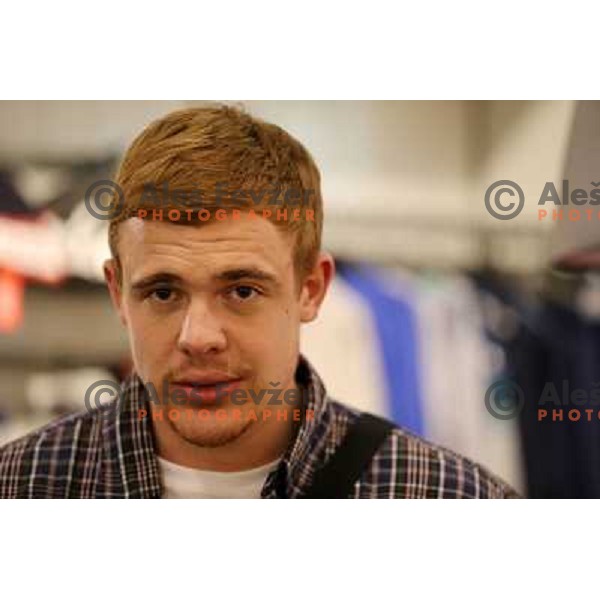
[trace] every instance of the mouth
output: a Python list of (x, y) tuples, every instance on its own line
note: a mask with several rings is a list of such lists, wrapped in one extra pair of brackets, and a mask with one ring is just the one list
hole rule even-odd
[(175, 381), (171, 383), (171, 398), (174, 404), (180, 403), (184, 401), (186, 405), (201, 407), (201, 406), (214, 405), (223, 401), (231, 391), (240, 387), (242, 383), (242, 379), (216, 380), (207, 382), (200, 380), (189, 380)]

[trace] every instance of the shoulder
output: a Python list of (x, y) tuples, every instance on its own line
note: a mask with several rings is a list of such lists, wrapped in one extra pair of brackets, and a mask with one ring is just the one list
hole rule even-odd
[[(356, 497), (364, 498), (519, 498), (518, 494), (504, 481), (476, 462), (442, 446), (432, 443), (404, 428), (395, 425), (390, 433), (374, 455), (370, 463), (361, 476), (355, 487)], [(333, 400), (332, 406), (340, 422), (345, 422), (349, 425), (357, 419), (360, 413)]]
[(76, 462), (80, 460), (83, 452), (89, 456), (90, 451), (97, 447), (100, 436), (102, 410), (96, 409), (92, 411), (84, 411), (62, 417), (35, 431), (11, 442), (0, 448), (0, 498), (15, 498), (35, 495), (36, 491), (48, 497), (48, 488), (60, 495), (67, 490), (64, 486), (70, 482)]
[(428, 441), (400, 427), (395, 427), (372, 460), (372, 469), (376, 470), (387, 464), (394, 465), (396, 475), (390, 477), (388, 490), (393, 492), (395, 497), (438, 498), (485, 498), (489, 499), (518, 498), (518, 494), (506, 483), (483, 466), (472, 460), (448, 449)]

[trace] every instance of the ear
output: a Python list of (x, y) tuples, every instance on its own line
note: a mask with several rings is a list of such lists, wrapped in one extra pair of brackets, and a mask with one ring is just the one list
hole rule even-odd
[(121, 285), (118, 278), (116, 259), (112, 258), (106, 260), (103, 265), (103, 269), (105, 278), (113, 304), (119, 316), (121, 323), (125, 326), (127, 326), (127, 320), (123, 309)]
[(329, 253), (321, 252), (312, 271), (305, 277), (300, 294), (300, 314), (301, 322), (305, 323), (313, 321), (318, 315), (319, 309), (324, 299), (330, 284), (335, 274), (335, 263), (333, 258)]

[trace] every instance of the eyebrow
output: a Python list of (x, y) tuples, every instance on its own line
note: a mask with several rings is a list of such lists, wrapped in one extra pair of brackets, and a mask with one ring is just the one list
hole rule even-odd
[(159, 272), (142, 277), (138, 280), (133, 282), (131, 286), (132, 290), (137, 291), (142, 290), (156, 283), (182, 283), (182, 278), (175, 274), (168, 272)]
[[(272, 273), (256, 267), (244, 267), (240, 268), (228, 269), (217, 274), (214, 279), (225, 282), (233, 282), (248, 279), (264, 282), (275, 286), (279, 285), (277, 277)], [(156, 273), (147, 275), (132, 283), (131, 290), (138, 291), (145, 289), (154, 284), (161, 283), (183, 283), (183, 279), (179, 275), (166, 271)]]
[(256, 267), (251, 267), (247, 268), (242, 268), (230, 269), (217, 274), (216, 279), (223, 281), (232, 282), (245, 279), (250, 279), (260, 281), (277, 285), (278, 281), (274, 274)]

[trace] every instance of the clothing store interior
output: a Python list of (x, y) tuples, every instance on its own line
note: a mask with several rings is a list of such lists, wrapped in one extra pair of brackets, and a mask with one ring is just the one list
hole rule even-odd
[[(380, 415), (433, 442), (479, 462), (528, 498), (600, 498), (600, 331), (600, 278), (594, 271), (595, 248), (600, 247), (600, 188), (600, 106), (596, 101), (234, 101), (254, 115), (282, 126), (306, 145), (320, 169), (324, 207), (323, 247), (335, 257), (337, 272), (316, 320), (301, 327), (301, 352), (319, 372), (331, 397), (359, 409)], [(132, 369), (127, 333), (114, 310), (101, 266), (109, 256), (108, 221), (91, 218), (83, 198), (92, 183), (112, 178), (124, 150), (147, 123), (175, 109), (203, 104), (199, 101), (7, 101), (0, 104), (0, 446), (69, 413), (85, 409), (85, 391), (97, 380), (121, 381)]]

